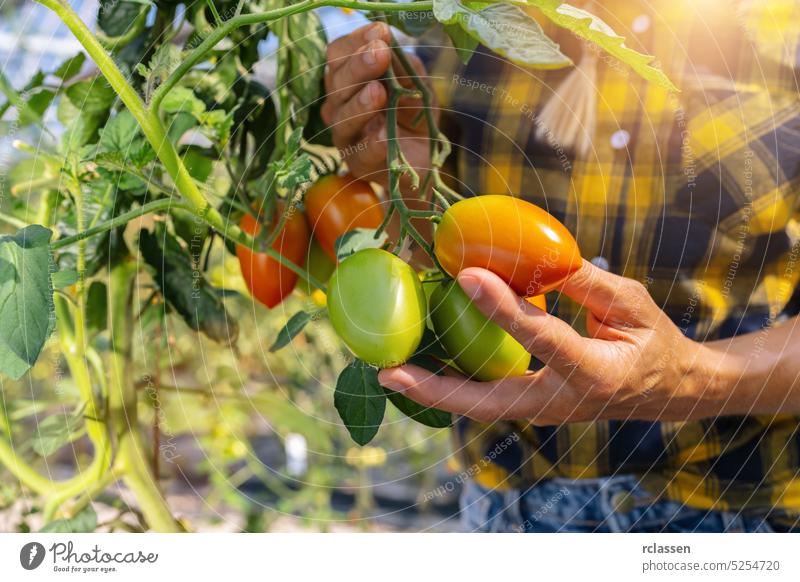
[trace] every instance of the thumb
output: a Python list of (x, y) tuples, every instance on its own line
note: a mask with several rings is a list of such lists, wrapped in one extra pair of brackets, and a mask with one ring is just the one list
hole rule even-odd
[(581, 268), (566, 280), (561, 287), (561, 291), (570, 298), (586, 307), (598, 321), (621, 327), (639, 327), (652, 325), (659, 311), (644, 285), (638, 281), (611, 273), (597, 267), (590, 262), (584, 260)]

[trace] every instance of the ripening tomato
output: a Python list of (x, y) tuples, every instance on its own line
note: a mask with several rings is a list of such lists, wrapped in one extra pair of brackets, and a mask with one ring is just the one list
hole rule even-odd
[(328, 307), (330, 320), (337, 334), (357, 357), (368, 363), (382, 368), (396, 366), (406, 361), (418, 347), (424, 331), (427, 308), (424, 294), (418, 276), (408, 264), (389, 252), (379, 249), (363, 249), (341, 261), (328, 283)]
[(517, 294), (528, 297), (545, 293), (557, 287), (582, 265), (580, 253), (576, 242), (565, 226), (547, 212), (532, 204), (514, 197), (499, 195), (487, 195), (462, 200), (451, 206), (444, 214), (434, 236), (434, 251), (442, 267), (454, 278), (464, 268), (477, 267), (488, 269), (504, 279)]
[[(263, 304), (270, 308), (274, 307), (293, 291), (298, 281), (298, 275), (293, 271), (265, 253), (256, 253), (241, 245), (237, 245), (237, 253), (243, 277), (252, 295)], [(310, 240), (310, 233), (304, 217), (300, 211), (295, 208), (287, 220), (282, 231), (271, 247), (296, 265), (303, 265)], [(255, 237), (262, 228), (253, 216), (246, 214), (240, 222), (240, 228)], [(285, 205), (281, 200), (277, 205), (273, 221), (278, 221)]]
[(481, 381), (490, 381), (512, 376), (524, 375), (528, 369), (531, 359), (531, 354), (507, 332), (498, 325), (484, 316), (455, 281), (449, 280), (439, 284), (432, 293), (430, 303), (430, 315), (436, 335), (459, 369), (471, 377)]
[(340, 236), (357, 228), (379, 228), (385, 216), (380, 200), (368, 182), (356, 179), (350, 175), (342, 176), (330, 174), (319, 179), (305, 194), (305, 207), (309, 223), (315, 237), (329, 257), (336, 261), (335, 243)]
[[(305, 261), (305, 268), (308, 273), (318, 281), (323, 284), (327, 282), (335, 269), (336, 265), (328, 256), (322, 248), (317, 240), (312, 239), (309, 246)], [(301, 276), (300, 281), (302, 290), (311, 295), (316, 289), (306, 278)]]

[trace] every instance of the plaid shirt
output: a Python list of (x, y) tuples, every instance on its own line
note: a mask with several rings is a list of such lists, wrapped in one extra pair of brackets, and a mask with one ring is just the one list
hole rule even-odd
[[(800, 178), (800, 0), (600, 0), (592, 10), (626, 38), (628, 46), (653, 55), (682, 92), (673, 94), (646, 82), (601, 53), (597, 73), (597, 122), (591, 153), (580, 159), (550, 139), (536, 139), (537, 112), (569, 70), (544, 71), (520, 68), (481, 48), (466, 67), (439, 39), (423, 39), (418, 50), (428, 68), (453, 138), (460, 188), (471, 194), (520, 195), (556, 215), (576, 237), (584, 257), (607, 266), (612, 272), (644, 282), (655, 301), (690, 338), (705, 341), (763, 330), (798, 312), (800, 301), (800, 231), (798, 198)], [(522, 421), (482, 425), (462, 418), (455, 432), (458, 452), (468, 472), (486, 487), (520, 489), (548, 477), (590, 478), (622, 472), (639, 474), (652, 492), (702, 508), (768, 512), (793, 520), (800, 516), (800, 434), (795, 416), (719, 417), (699, 422), (603, 421), (534, 429)], [(550, 311), (582, 332), (586, 314), (567, 297), (548, 296)], [(541, 19), (545, 31), (577, 62), (582, 45)]]

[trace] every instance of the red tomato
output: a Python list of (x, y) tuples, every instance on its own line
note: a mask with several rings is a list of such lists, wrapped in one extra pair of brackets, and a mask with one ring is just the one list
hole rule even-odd
[[(263, 304), (270, 308), (274, 307), (292, 292), (298, 280), (298, 275), (293, 271), (265, 253), (256, 253), (241, 245), (237, 245), (237, 253), (243, 277), (254, 297)], [(287, 220), (282, 231), (271, 246), (282, 256), (296, 264), (302, 266), (307, 252), (310, 239), (310, 233), (305, 219), (301, 212), (295, 208)], [(256, 236), (262, 228), (251, 215), (247, 214), (241, 220), (239, 227), (252, 236)], [(285, 205), (281, 200), (277, 205), (273, 223), (278, 221)]]
[(564, 225), (547, 212), (532, 204), (514, 197), (498, 195), (487, 195), (462, 200), (451, 206), (444, 214), (434, 236), (434, 251), (442, 267), (454, 278), (464, 268), (477, 267), (488, 269), (504, 279), (517, 294), (528, 297), (545, 293), (557, 287), (571, 274), (579, 269), (582, 263), (577, 243)]
[(378, 228), (385, 216), (380, 200), (368, 182), (356, 179), (350, 175), (342, 176), (330, 174), (319, 179), (305, 194), (305, 207), (309, 223), (314, 235), (328, 256), (336, 261), (335, 244), (337, 239), (348, 231), (358, 228)]

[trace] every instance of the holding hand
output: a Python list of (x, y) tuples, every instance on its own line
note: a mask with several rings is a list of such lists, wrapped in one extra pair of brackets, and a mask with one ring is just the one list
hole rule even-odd
[(381, 371), (379, 378), (383, 386), (403, 393), (417, 402), (467, 416), (483, 422), (511, 419), (527, 419), (536, 426), (603, 419), (691, 420), (733, 412), (730, 396), (721, 377), (736, 376), (729, 361), (710, 348), (686, 338), (654, 302), (643, 285), (635, 281), (606, 272), (585, 261), (582, 267), (563, 284), (562, 292), (586, 307), (588, 338), (582, 337), (567, 323), (533, 306), (516, 295), (499, 277), (484, 269), (467, 268), (458, 275), (458, 283), (481, 311), (511, 334), (533, 355), (546, 364), (543, 369), (523, 376), (482, 383), (455, 376), (439, 377), (419, 367), (408, 365)]
[[(332, 131), (334, 143), (347, 163), (352, 174), (359, 178), (386, 183), (387, 134), (385, 109), (388, 97), (387, 89), (381, 81), (391, 64), (400, 84), (410, 89), (413, 85), (398, 59), (392, 56), (390, 28), (381, 21), (361, 28), (332, 42), (328, 47), (325, 83), (327, 96), (322, 108), (322, 118)], [(411, 165), (423, 175), (428, 165), (428, 129), (421, 113), (421, 100), (404, 96), (398, 103), (398, 134), (401, 149)], [(408, 54), (408, 59), (421, 77), (426, 73), (424, 67), (416, 56)]]

